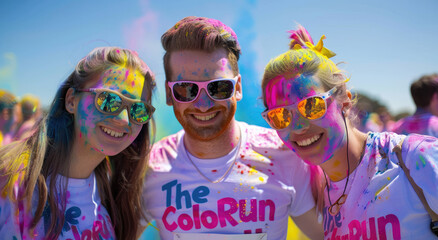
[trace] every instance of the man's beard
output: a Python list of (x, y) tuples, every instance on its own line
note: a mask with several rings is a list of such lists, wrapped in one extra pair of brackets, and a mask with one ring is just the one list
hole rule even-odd
[[(177, 112), (175, 112), (175, 115), (187, 134), (192, 138), (202, 141), (209, 141), (218, 137), (222, 135), (228, 128), (233, 119), (236, 109), (236, 105), (232, 103), (229, 109), (221, 108), (220, 114), (222, 114), (221, 121), (217, 124), (209, 126), (199, 126), (195, 123), (189, 119), (193, 117), (189, 114), (185, 114), (182, 116)], [(217, 117), (219, 116), (214, 116)]]

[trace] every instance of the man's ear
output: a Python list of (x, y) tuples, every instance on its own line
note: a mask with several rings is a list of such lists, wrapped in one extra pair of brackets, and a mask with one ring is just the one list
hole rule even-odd
[(243, 97), (242, 88), (241, 80), (241, 76), (239, 73), (235, 88), (235, 97), (236, 101), (240, 101)]
[(65, 105), (66, 111), (72, 114), (75, 113), (76, 106), (75, 97), (75, 90), (73, 88), (69, 88), (65, 96)]
[(168, 106), (172, 106), (173, 104), (172, 93), (170, 88), (167, 84), (167, 80), (166, 82), (166, 87), (165, 85), (166, 93), (166, 103)]

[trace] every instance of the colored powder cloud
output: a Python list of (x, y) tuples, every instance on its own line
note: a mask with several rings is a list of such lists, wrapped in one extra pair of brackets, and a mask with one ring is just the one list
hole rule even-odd
[(15, 77), (15, 73), (17, 68), (17, 58), (15, 54), (11, 52), (8, 52), (3, 54), (3, 59), (5, 63), (5, 64), (0, 67), (0, 88), (3, 89), (10, 90), (8, 91), (14, 92), (16, 83), (13, 81)]

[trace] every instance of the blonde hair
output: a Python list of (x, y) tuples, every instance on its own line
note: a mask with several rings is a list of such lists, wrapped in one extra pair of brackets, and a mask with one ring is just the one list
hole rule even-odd
[[(0, 149), (0, 176), (6, 178), (6, 182), (0, 182), (0, 188), (3, 196), (8, 196), (13, 201), (26, 201), (29, 210), (31, 207), (31, 201), (35, 187), (38, 188), (39, 195), (35, 214), (30, 226), (32, 232), (42, 216), (46, 201), (50, 212), (50, 224), (45, 239), (57, 239), (62, 230), (64, 220), (66, 189), (68, 178), (58, 186), (58, 174), (67, 172), (70, 167), (70, 155), (74, 138), (74, 123), (73, 116), (65, 108), (65, 96), (69, 88), (81, 88), (89, 81), (93, 81), (95, 75), (99, 74), (109, 66), (121, 66), (140, 71), (145, 78), (145, 87), (147, 91), (147, 102), (151, 105), (151, 95), (155, 85), (154, 76), (146, 64), (133, 51), (116, 47), (104, 47), (94, 49), (85, 58), (81, 59), (74, 70), (58, 90), (46, 117), (39, 123), (37, 131), (23, 142), (15, 142)], [(153, 130), (153, 120), (144, 125), (136, 139), (122, 152), (103, 161), (96, 167), (95, 172), (100, 197), (111, 218), (117, 239), (136, 239), (140, 220), (143, 216), (141, 209), (141, 196), (146, 164), (151, 145), (150, 135)], [(13, 191), (14, 185), (18, 183), (21, 190), (17, 193)], [(50, 181), (46, 182), (50, 175)]]
[[(336, 64), (330, 60), (335, 54), (323, 46), (324, 35), (315, 47), (314, 43), (310, 35), (304, 27), (298, 25), (298, 29), (290, 31), (291, 35), (290, 50), (280, 55), (273, 59), (267, 64), (262, 81), (262, 99), (267, 110), (268, 108), (266, 98), (267, 85), (278, 76), (285, 75), (289, 78), (296, 78), (300, 76), (314, 76), (321, 81), (323, 88), (327, 90), (337, 87), (335, 98), (344, 99), (348, 97), (346, 91), (346, 83), (349, 79), (345, 76), (344, 71), (338, 68)], [(312, 193), (317, 202), (317, 212), (322, 213), (324, 190), (326, 184), (322, 169), (316, 165), (311, 165), (311, 172)]]
[(290, 50), (280, 55), (273, 59), (266, 65), (262, 82), (262, 96), (265, 107), (267, 108), (266, 95), (266, 88), (269, 82), (279, 75), (287, 75), (291, 78), (300, 76), (300, 75), (317, 77), (321, 82), (326, 91), (336, 86), (337, 88), (336, 94), (339, 95), (345, 94), (346, 86), (345, 82), (348, 81), (343, 71), (339, 69), (335, 63), (328, 58), (336, 55), (332, 52), (324, 47), (322, 41), (325, 37), (323, 36), (316, 47), (313, 44), (313, 40), (305, 28), (300, 25), (296, 31), (290, 31), (291, 35)]

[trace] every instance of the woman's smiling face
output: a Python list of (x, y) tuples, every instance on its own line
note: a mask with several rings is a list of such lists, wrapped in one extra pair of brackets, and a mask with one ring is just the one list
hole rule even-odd
[[(313, 165), (320, 165), (333, 157), (335, 151), (346, 143), (346, 132), (340, 104), (339, 105), (333, 96), (326, 100), (327, 105), (325, 115), (318, 119), (310, 120), (301, 115), (296, 109), (292, 111), (292, 119), (290, 124), (287, 128), (277, 131), (278, 135), (287, 146), (293, 150), (305, 161)], [(268, 82), (265, 93), (268, 109), (272, 109), (278, 107), (292, 105), (303, 99), (317, 95), (326, 92), (320, 80), (313, 76), (288, 76), (280, 75)]]
[[(115, 155), (121, 152), (133, 142), (141, 130), (142, 126), (131, 122), (128, 115), (129, 113), (126, 107), (117, 115), (109, 115), (98, 111), (95, 106), (95, 97), (96, 93), (81, 92), (76, 94), (77, 107), (75, 113), (75, 124), (76, 140), (85, 147), (84, 150), (92, 150), (97, 151), (109, 156)], [(146, 96), (146, 89), (144, 88), (145, 78), (140, 72), (128, 68), (117, 66), (112, 66), (99, 75), (96, 80), (88, 83), (83, 87), (86, 89), (91, 88), (106, 89), (110, 89), (115, 91), (122, 95), (135, 100), (146, 100), (148, 96)]]

